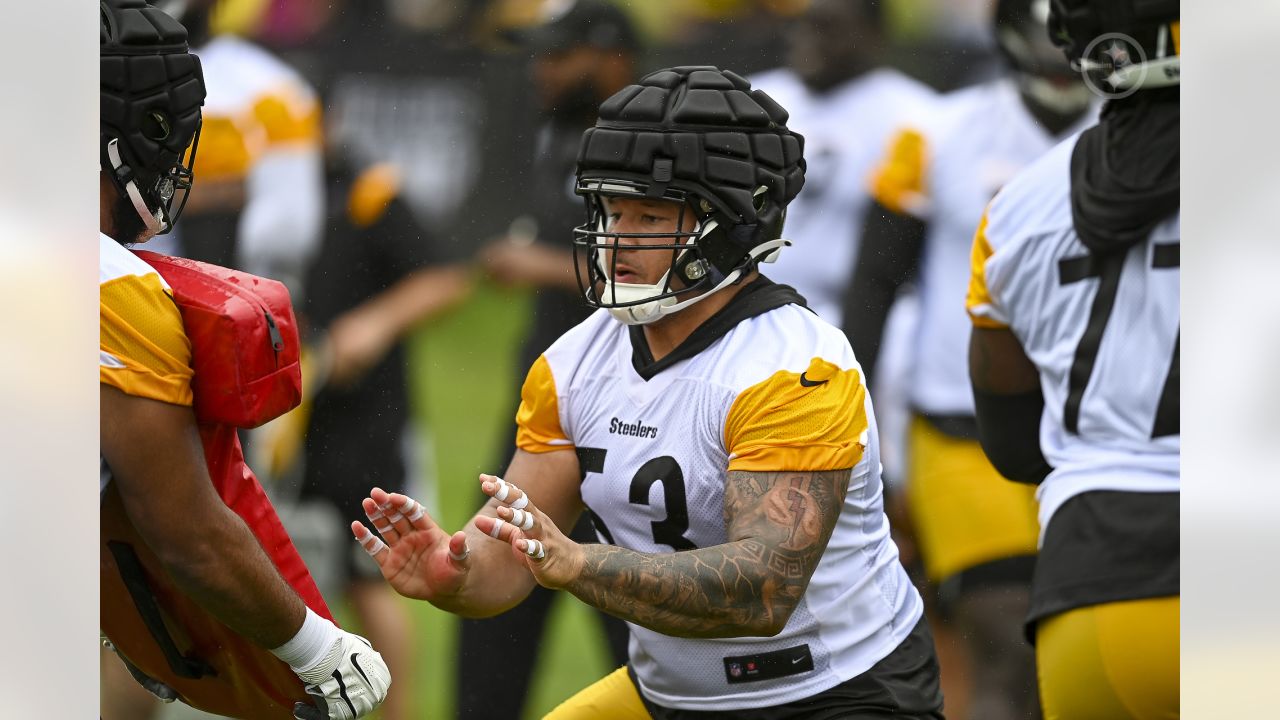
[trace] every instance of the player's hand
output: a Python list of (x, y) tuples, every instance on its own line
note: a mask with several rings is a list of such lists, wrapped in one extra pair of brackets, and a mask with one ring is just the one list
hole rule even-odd
[(359, 308), (348, 312), (333, 321), (322, 341), (330, 362), (329, 367), (328, 382), (338, 387), (349, 387), (360, 379), (388, 353), (397, 338), (388, 327), (384, 317), (376, 311)]
[(482, 515), (475, 518), (475, 525), (482, 532), (510, 545), (513, 551), (525, 564), (539, 584), (552, 589), (562, 588), (578, 578), (584, 563), (582, 548), (558, 529), (549, 517), (535, 507), (528, 496), (518, 487), (495, 476), (482, 474), (480, 478), (482, 491), (501, 503), (497, 509), (498, 519)]
[(451, 536), (436, 525), (419, 504), (410, 497), (373, 488), (361, 505), (378, 535), (374, 534), (360, 522), (352, 522), (351, 529), (355, 538), (374, 559), (384, 577), (399, 594), (411, 598), (431, 601), (457, 593), (465, 578), (469, 565), (465, 531), (459, 531)]
[(305, 685), (307, 693), (314, 698), (313, 703), (296, 703), (293, 714), (297, 720), (353, 720), (366, 716), (385, 700), (391, 681), (390, 673), (381, 655), (375, 651), (366, 639), (343, 630), (322, 662), (307, 670), (294, 670)]

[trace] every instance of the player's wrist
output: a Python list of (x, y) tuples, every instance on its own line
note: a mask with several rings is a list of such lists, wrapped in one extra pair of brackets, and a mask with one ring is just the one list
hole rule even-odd
[(280, 647), (270, 650), (276, 657), (287, 664), (301, 677), (325, 665), (334, 648), (339, 644), (342, 632), (335, 624), (307, 608), (303, 624), (294, 637)]

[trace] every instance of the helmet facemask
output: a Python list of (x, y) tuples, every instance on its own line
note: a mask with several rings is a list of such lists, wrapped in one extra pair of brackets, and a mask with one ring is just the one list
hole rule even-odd
[[(650, 197), (646, 184), (627, 180), (579, 180), (578, 191), (585, 199), (587, 222), (575, 229), (573, 245), (579, 286), (589, 306), (608, 309), (617, 320), (628, 325), (647, 324), (687, 307), (740, 280), (753, 270), (757, 262), (771, 262), (787, 241), (775, 240), (763, 244), (726, 268), (707, 252), (708, 240), (721, 226), (715, 206), (707, 199), (681, 189), (667, 187), (659, 197)], [(620, 232), (609, 226), (609, 198), (645, 199), (679, 203), (674, 228), (659, 232)], [(653, 283), (623, 282), (618, 280), (619, 266), (630, 267), (618, 257), (642, 252), (663, 254), (667, 261), (666, 271)]]
[[(157, 172), (149, 169), (143, 172), (136, 171), (122, 155), (118, 138), (110, 139), (106, 146), (106, 167), (116, 186), (129, 200), (143, 222), (149, 235), (162, 235), (171, 231), (183, 211), (194, 181), (193, 169), (201, 132), (201, 124), (197, 119), (197, 125), (190, 144), (176, 163)], [(155, 112), (154, 125), (167, 131), (167, 124), (161, 114)]]

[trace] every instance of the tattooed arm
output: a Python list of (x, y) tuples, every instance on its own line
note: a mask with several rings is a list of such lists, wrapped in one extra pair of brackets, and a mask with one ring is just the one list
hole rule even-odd
[(800, 600), (830, 538), (844, 501), (851, 470), (822, 472), (728, 472), (724, 503), (729, 542), (721, 545), (666, 554), (648, 554), (608, 545), (584, 545), (581, 570), (563, 587), (587, 603), (613, 615), (664, 634), (681, 637), (773, 636), (781, 631)]

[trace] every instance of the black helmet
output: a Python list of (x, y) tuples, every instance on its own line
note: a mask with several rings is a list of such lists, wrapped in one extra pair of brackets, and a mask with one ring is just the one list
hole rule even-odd
[[(803, 138), (786, 127), (788, 113), (768, 96), (734, 73), (706, 65), (657, 70), (622, 90), (601, 105), (597, 124), (584, 134), (578, 158), (576, 191), (586, 199), (587, 222), (575, 230), (574, 251), (587, 253), (587, 277), (578, 276), (589, 305), (613, 309), (615, 317), (629, 324), (646, 323), (684, 307), (742, 278), (760, 261), (771, 261), (786, 242), (779, 239), (788, 203), (799, 193), (804, 181)], [(620, 238), (645, 236), (608, 232), (602, 198), (611, 196), (677, 201), (696, 216), (697, 226), (690, 232), (663, 233), (675, 244), (643, 245), (643, 249), (671, 253), (671, 267), (658, 286), (615, 284), (613, 269), (605, 267), (600, 250), (617, 247)], [(679, 294), (697, 295), (678, 303)], [(671, 286), (677, 276), (682, 287)]]
[(1180, 81), (1179, 38), (1179, 0), (1051, 0), (1049, 27), (1050, 37), (1076, 67), (1084, 72), (1088, 82), (1108, 96), (1120, 97), (1142, 88), (1154, 88), (1178, 85)]
[[(199, 59), (188, 52), (186, 30), (176, 20), (142, 0), (103, 0), (100, 4), (100, 163), (123, 195), (131, 200), (149, 231), (167, 233), (181, 211), (193, 179), (192, 172), (201, 119), (200, 109), (206, 95)], [(177, 210), (170, 210), (178, 198)]]
[(1092, 94), (1077, 72), (1050, 40), (1047, 31), (1051, 0), (998, 0), (994, 16), (995, 39), (1001, 54), (1012, 69), (1021, 92), (1042, 107), (1062, 115), (1070, 115), (1084, 111), (1092, 101)]

